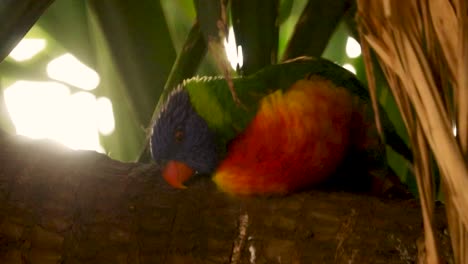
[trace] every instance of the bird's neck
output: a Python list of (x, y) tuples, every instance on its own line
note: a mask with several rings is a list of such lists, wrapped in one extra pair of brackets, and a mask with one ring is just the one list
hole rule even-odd
[[(258, 107), (258, 102), (266, 93), (258, 90), (258, 88), (249, 87), (249, 82), (239, 79), (234, 79), (234, 85), (236, 93), (241, 101), (240, 105), (234, 101), (226, 81), (223, 79), (211, 79), (210, 82), (195, 79), (189, 81), (185, 84), (185, 88), (189, 92), (191, 103), (195, 110), (207, 123), (210, 130), (214, 133), (221, 152), (224, 152), (226, 145), (249, 124), (255, 114)], [(257, 92), (254, 95), (253, 91)]]

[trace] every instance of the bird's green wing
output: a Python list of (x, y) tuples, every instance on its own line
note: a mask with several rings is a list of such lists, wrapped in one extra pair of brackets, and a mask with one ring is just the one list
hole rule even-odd
[[(255, 115), (260, 101), (265, 96), (278, 89), (286, 90), (298, 80), (318, 75), (333, 82), (336, 86), (345, 88), (352, 94), (360, 98), (361, 103), (370, 104), (370, 97), (367, 89), (356, 79), (354, 75), (345, 69), (327, 60), (319, 58), (309, 58), (303, 57), (279, 64), (268, 66), (252, 75), (233, 79), (234, 87), (241, 102), (241, 106), (235, 102), (225, 80), (219, 77), (197, 77), (184, 81), (184, 88), (189, 92), (192, 104), (197, 112), (208, 124), (211, 130), (215, 132), (220, 146), (225, 147), (228, 142), (245, 129)], [(406, 145), (397, 134), (385, 111), (381, 110), (380, 112), (384, 132), (390, 140), (389, 145), (404, 155), (407, 159), (411, 161), (411, 153)]]

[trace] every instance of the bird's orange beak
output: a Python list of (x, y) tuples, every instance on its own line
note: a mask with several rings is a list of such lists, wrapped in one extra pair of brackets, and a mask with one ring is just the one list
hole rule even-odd
[(194, 173), (194, 170), (185, 164), (181, 162), (172, 160), (168, 162), (163, 170), (163, 176), (166, 181), (172, 186), (176, 188), (182, 189), (186, 188), (186, 186), (182, 184), (189, 179)]

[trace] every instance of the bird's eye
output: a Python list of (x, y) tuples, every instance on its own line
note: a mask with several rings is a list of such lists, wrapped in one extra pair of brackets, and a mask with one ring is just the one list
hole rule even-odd
[(174, 135), (175, 139), (175, 141), (179, 143), (183, 141), (182, 140), (184, 139), (184, 132), (181, 130), (176, 130)]

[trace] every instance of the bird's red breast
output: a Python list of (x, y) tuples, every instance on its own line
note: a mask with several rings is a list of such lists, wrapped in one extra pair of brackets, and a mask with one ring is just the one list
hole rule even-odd
[(304, 188), (322, 181), (335, 171), (345, 155), (350, 143), (350, 126), (353, 110), (353, 98), (347, 90), (337, 87), (330, 81), (320, 78), (315, 78), (311, 80), (298, 80), (286, 93), (279, 90), (262, 99), (257, 114), (245, 131), (233, 140), (229, 147), (227, 156), (221, 163), (214, 175), (214, 180), (221, 189), (229, 193), (242, 194), (254, 194), (285, 193)]

